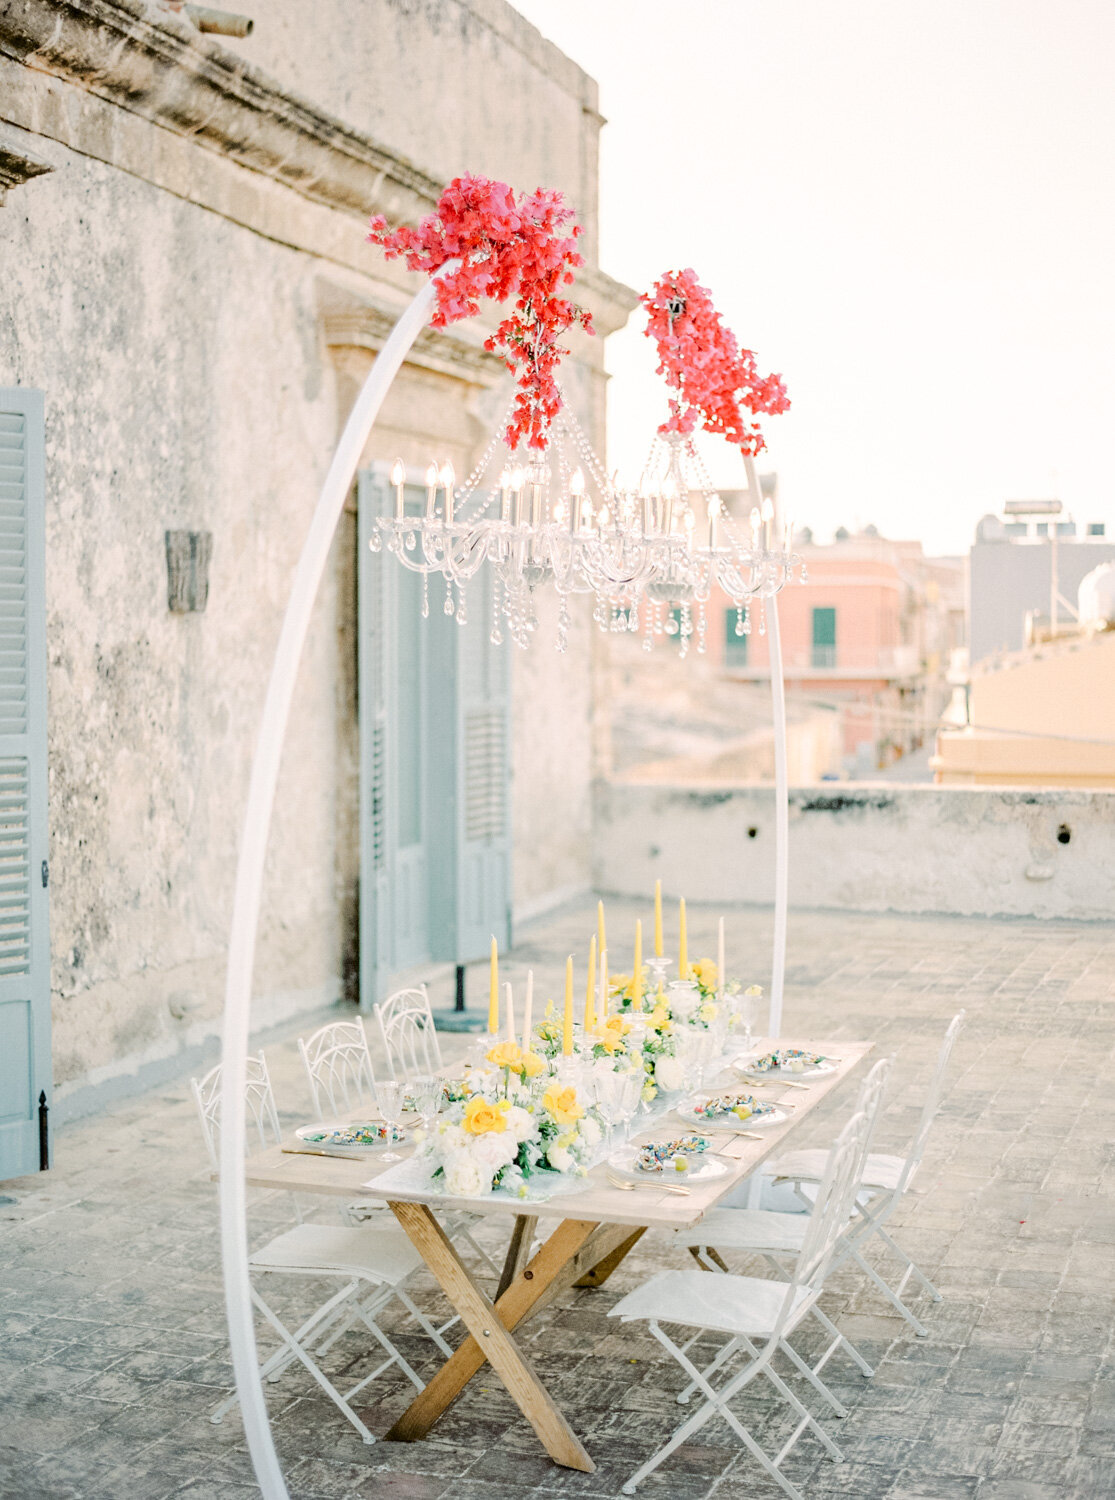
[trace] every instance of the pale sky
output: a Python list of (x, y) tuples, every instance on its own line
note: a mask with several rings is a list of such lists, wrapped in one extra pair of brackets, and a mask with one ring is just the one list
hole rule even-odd
[[(602, 268), (642, 291), (665, 269), (693, 266), (742, 344), (757, 350), (761, 370), (783, 373), (794, 407), (784, 416), (765, 419), (768, 445), (759, 468), (778, 468), (786, 510), (825, 539), (837, 525), (873, 522), (887, 535), (920, 537), (930, 551), (966, 551), (979, 516), (1007, 499), (1058, 495), (1079, 521), (1115, 519), (1115, 0), (513, 0), (519, 10), (599, 81), (602, 113)], [(640, 311), (610, 343), (610, 465), (634, 477), (665, 400)], [(714, 440), (706, 451), (715, 482), (726, 488), (743, 482), (738, 454)]]

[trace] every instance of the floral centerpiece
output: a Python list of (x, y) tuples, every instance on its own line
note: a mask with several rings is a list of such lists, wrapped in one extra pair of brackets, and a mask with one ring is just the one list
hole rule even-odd
[(502, 1042), (487, 1053), (492, 1072), (471, 1074), (472, 1096), (454, 1103), (419, 1145), (418, 1155), (432, 1166), (432, 1176), (451, 1196), (474, 1197), (499, 1189), (527, 1196), (532, 1183), (549, 1175), (584, 1175), (603, 1134), (594, 1112), (583, 1104), (576, 1089), (551, 1077), (545, 1060), (533, 1050), (524, 1053), (516, 1042)]

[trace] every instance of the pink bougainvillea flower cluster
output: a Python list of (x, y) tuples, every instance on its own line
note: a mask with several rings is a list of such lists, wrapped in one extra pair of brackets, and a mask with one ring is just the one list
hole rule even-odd
[(581, 231), (559, 192), (540, 190), (517, 199), (508, 185), (466, 173), (448, 184), (434, 213), (422, 220), (416, 230), (404, 225), (391, 230), (382, 216), (372, 218), (369, 239), (383, 247), (389, 258), (405, 256), (408, 268), (432, 274), (452, 260), (461, 264), (436, 281), (437, 308), (431, 324), (439, 327), (478, 314), (481, 298), (500, 302), (514, 296), (514, 309), (485, 342), (485, 347), (500, 354), (509, 370), (516, 375), (519, 388), (505, 440), (512, 449), (524, 441), (534, 449), (546, 448), (550, 426), (562, 403), (555, 376), (564, 350), (558, 340), (575, 324), (592, 334), (591, 315), (563, 295), (562, 289), (573, 282), (573, 269), (585, 264), (575, 245)]
[(746, 454), (755, 455), (766, 447), (760, 425), (743, 414), (776, 414), (787, 410), (790, 404), (781, 375), (759, 376), (754, 352), (740, 347), (733, 333), (722, 323), (707, 288), (701, 286), (693, 269), (665, 273), (641, 299), (648, 310), (647, 336), (656, 341), (659, 357), (658, 371), (679, 395), (669, 400), (670, 416), (659, 428), (660, 433), (690, 434), (699, 423), (709, 433), (722, 435)]

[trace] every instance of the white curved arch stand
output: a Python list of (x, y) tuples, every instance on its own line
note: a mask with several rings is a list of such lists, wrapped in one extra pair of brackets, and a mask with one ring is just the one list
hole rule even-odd
[[(252, 981), (266, 851), (281, 758), (297, 672), (314, 605), (338, 521), (366, 443), (390, 385), (429, 318), (437, 287), (431, 278), (406, 308), (377, 358), (347, 420), (317, 502), (296, 569), (268, 686), (250, 778), (236, 877), (226, 982), (222, 1053), (219, 1196), (221, 1253), (231, 1357), (247, 1442), (263, 1500), (290, 1500), (272, 1437), (259, 1370), (249, 1276), (244, 1162), (246, 1129), (245, 1085)], [(774, 956), (769, 1029), (775, 1037), (780, 1032), (785, 953), (788, 834), (785, 706), (776, 599), (768, 600), (776, 775), (776, 883)], [(749, 488), (759, 496), (759, 485), (751, 458), (745, 458)]]
[(296, 676), (315, 600), (338, 521), (368, 437), (390, 385), (429, 317), (437, 287), (431, 278), (405, 310), (376, 359), (347, 420), (317, 503), (295, 573), (267, 691), (251, 774), (236, 877), (226, 983), (222, 1054), (219, 1200), (222, 1267), (232, 1363), (251, 1459), (264, 1500), (289, 1500), (273, 1441), (258, 1366), (248, 1266), (245, 1173), (245, 1084), (252, 981), (264, 866), (277, 780)]
[[(777, 1039), (781, 1036), (787, 936), (788, 890), (788, 786), (787, 737), (784, 668), (780, 637), (777, 593), (766, 602), (775, 764), (775, 891), (773, 947), (768, 1029), (771, 1037)], [(754, 505), (762, 506), (761, 490), (753, 458), (745, 453), (744, 462), (748, 488)]]

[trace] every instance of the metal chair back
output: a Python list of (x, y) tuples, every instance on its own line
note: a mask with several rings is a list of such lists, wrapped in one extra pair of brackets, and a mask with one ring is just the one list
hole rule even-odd
[[(254, 1123), (259, 1150), (281, 1142), (281, 1130), (264, 1053), (247, 1057), (245, 1097), (249, 1128), (246, 1144), (251, 1155), (251, 1127)], [(208, 1154), (214, 1167), (219, 1167), (218, 1147), (220, 1133), (221, 1067), (219, 1063), (200, 1079), (191, 1079), (191, 1086)]]
[(442, 1066), (442, 1058), (427, 991), (424, 986), (400, 991), (374, 1007), (393, 1079), (406, 1079), (417, 1075), (438, 1073)]
[(331, 1118), (375, 1099), (375, 1077), (363, 1020), (359, 1015), (352, 1021), (329, 1023), (305, 1038), (300, 1038), (298, 1044), (309, 1081), (316, 1114), (322, 1119)]

